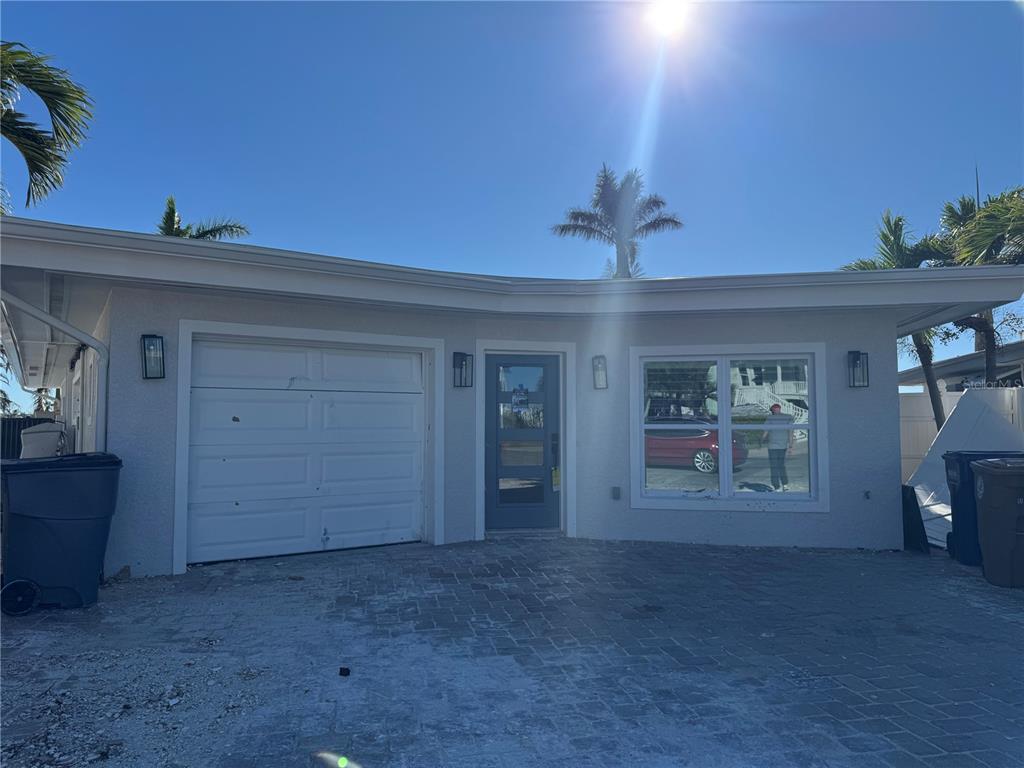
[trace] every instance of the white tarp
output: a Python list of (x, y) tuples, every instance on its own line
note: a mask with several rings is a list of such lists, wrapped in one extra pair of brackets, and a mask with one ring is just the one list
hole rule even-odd
[(932, 545), (945, 547), (947, 533), (951, 530), (950, 513), (950, 497), (942, 455), (949, 451), (967, 450), (976, 451), (1005, 451), (1024, 450), (1024, 435), (1018, 418), (1022, 389), (973, 389), (965, 392), (949, 415), (921, 463), (907, 482), (915, 489), (929, 541)]

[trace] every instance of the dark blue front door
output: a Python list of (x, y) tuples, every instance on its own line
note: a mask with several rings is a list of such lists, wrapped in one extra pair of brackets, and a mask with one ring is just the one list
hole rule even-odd
[(486, 357), (487, 416), (486, 422), (486, 528), (490, 530), (525, 529), (555, 529), (560, 528), (559, 357), (550, 356), (494, 354)]

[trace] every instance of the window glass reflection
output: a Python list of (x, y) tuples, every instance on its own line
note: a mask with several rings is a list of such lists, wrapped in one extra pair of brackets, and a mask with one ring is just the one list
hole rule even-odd
[(746, 437), (747, 457), (742, 466), (733, 469), (733, 490), (737, 492), (810, 494), (810, 464), (809, 441), (805, 430), (780, 430), (769, 432), (767, 437), (759, 432), (743, 430), (742, 434)]
[(543, 441), (501, 441), (499, 445), (501, 465), (506, 466), (543, 466), (544, 460)]
[(544, 503), (544, 481), (540, 479), (512, 478), (498, 478), (498, 503), (507, 504)]
[(512, 392), (518, 389), (524, 389), (529, 392), (541, 392), (544, 388), (544, 366), (498, 366), (498, 372), (499, 392)]
[(719, 473), (718, 435), (717, 430), (695, 427), (683, 429), (645, 430), (645, 442), (646, 488), (652, 490), (672, 490), (693, 493), (717, 493), (719, 489)]
[(713, 361), (659, 361), (644, 363), (644, 419), (647, 424), (694, 423), (717, 423), (717, 364)]
[(544, 405), (535, 403), (526, 405), (514, 405), (503, 403), (499, 405), (499, 424), (502, 429), (544, 429)]
[(808, 423), (810, 415), (808, 380), (808, 359), (740, 359), (730, 361), (731, 420), (735, 424), (783, 425), (794, 423)]

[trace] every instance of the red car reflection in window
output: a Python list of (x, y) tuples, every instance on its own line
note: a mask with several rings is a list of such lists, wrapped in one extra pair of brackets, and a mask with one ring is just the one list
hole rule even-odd
[[(717, 471), (719, 463), (718, 425), (684, 417), (664, 420), (672, 425), (671, 429), (645, 431), (645, 454), (647, 467), (691, 467), (702, 473), (712, 473)], [(732, 443), (733, 466), (738, 467), (746, 461), (748, 452), (744, 442), (734, 437)]]

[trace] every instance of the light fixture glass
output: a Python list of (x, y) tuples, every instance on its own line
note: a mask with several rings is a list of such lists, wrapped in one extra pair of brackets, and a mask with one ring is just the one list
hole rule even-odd
[(161, 379), (165, 377), (163, 336), (155, 335), (141, 335), (143, 379)]
[(602, 355), (597, 355), (592, 358), (593, 380), (593, 385), (595, 389), (608, 389), (607, 363), (606, 356)]
[(473, 360), (473, 355), (467, 353), (453, 352), (453, 386), (457, 388), (467, 388), (473, 386), (473, 375), (474, 371)]
[(860, 351), (848, 351), (849, 388), (863, 388), (869, 386), (869, 365), (868, 354)]

